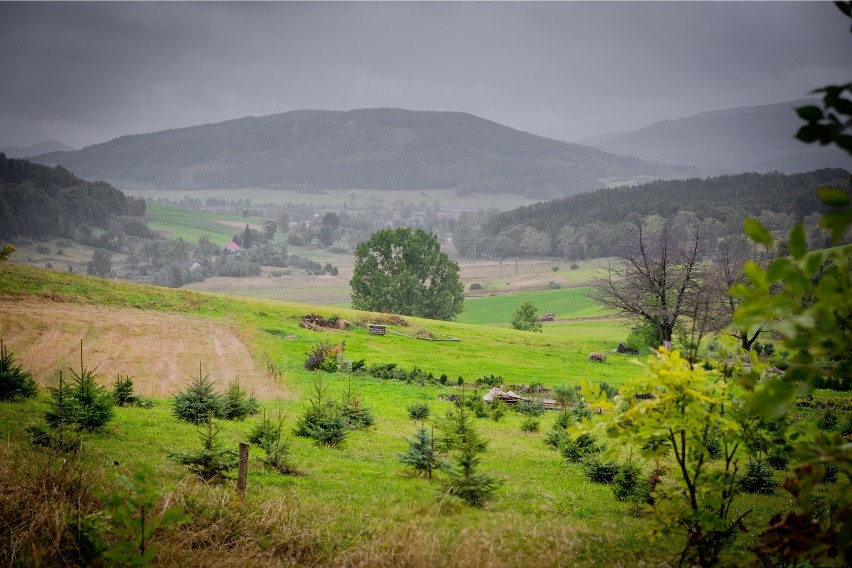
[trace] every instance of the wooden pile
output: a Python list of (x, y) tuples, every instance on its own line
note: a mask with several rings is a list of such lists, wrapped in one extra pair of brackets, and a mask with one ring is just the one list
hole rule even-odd
[[(524, 401), (530, 401), (534, 398), (522, 396), (510, 390), (509, 391), (505, 391), (498, 387), (492, 387), (482, 398), (484, 401), (489, 403), (496, 399), (500, 399), (508, 405), (513, 406), (519, 402)], [(541, 399), (546, 410), (560, 410), (560, 407), (556, 400), (552, 399)]]

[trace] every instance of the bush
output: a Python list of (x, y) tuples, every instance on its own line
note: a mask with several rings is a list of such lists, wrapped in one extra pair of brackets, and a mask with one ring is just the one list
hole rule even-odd
[(490, 407), (490, 412), (489, 416), (494, 422), (499, 422), (506, 413), (509, 406), (501, 399), (497, 398), (491, 402)]
[(303, 414), (298, 420), (294, 432), (298, 436), (312, 439), (319, 444), (329, 446), (337, 446), (341, 444), (350, 430), (350, 426), (338, 407), (333, 401), (327, 399), (327, 388), (322, 384), (322, 379), (318, 377), (314, 383), (314, 397), (309, 400), (309, 405)]
[(407, 411), (410, 418), (414, 420), (425, 420), (429, 417), (430, 409), (428, 405), (422, 402), (414, 402), (407, 407)]
[(563, 288), (561, 284), (557, 282), (551, 281), (548, 286), (549, 289), (554, 290), (560, 289)]
[(64, 385), (60, 372), (60, 388), (51, 390), (53, 400), (49, 409), (44, 416), (50, 427), (57, 428), (69, 426), (90, 432), (103, 430), (108, 422), (114, 417), (114, 401), (112, 395), (107, 389), (96, 382), (93, 371), (85, 368), (82, 356), (82, 342), (81, 345), (81, 368), (79, 373), (71, 369), (72, 381), (70, 386)]
[(643, 489), (642, 482), (643, 482), (641, 468), (630, 459), (626, 463), (621, 466), (618, 472), (613, 478), (613, 490), (616, 500), (624, 502), (625, 501), (635, 500), (639, 492)]
[(515, 406), (515, 410), (520, 413), (532, 417), (537, 417), (542, 415), (545, 412), (544, 403), (541, 399), (531, 399), (524, 401), (519, 401)]
[(546, 434), (544, 441), (546, 445), (558, 450), (561, 450), (563, 444), (571, 442), (570, 437), (565, 429), (555, 425), (553, 429)]
[(612, 461), (602, 462), (598, 456), (585, 458), (583, 465), (584, 472), (590, 480), (597, 483), (610, 484), (618, 474), (620, 470), (620, 466), (616, 462)]
[(573, 270), (577, 270), (580, 268), (578, 263), (571, 263), (569, 266), (569, 267), (573, 272)]
[(242, 421), (248, 416), (256, 415), (259, 411), (260, 405), (257, 399), (253, 394), (249, 395), (243, 388), (242, 390), (238, 378), (228, 384), (228, 388), (224, 396), (225, 404), (224, 418), (231, 420), (235, 420)]
[(37, 385), (32, 377), (31, 373), (24, 371), (21, 365), (16, 364), (13, 354), (7, 350), (1, 339), (0, 342), (0, 401), (12, 400), (30, 398), (36, 395), (38, 391)]
[(223, 448), (218, 439), (222, 427), (214, 426), (212, 412), (206, 421), (206, 428), (200, 431), (201, 449), (194, 452), (181, 452), (169, 455), (178, 462), (189, 467), (191, 471), (206, 481), (211, 481), (223, 477), (224, 473), (236, 467), (238, 463), (238, 457), (235, 450)]
[(531, 416), (526, 418), (525, 418), (521, 425), (521, 430), (524, 432), (533, 433), (538, 432), (540, 428), (540, 424), (538, 420)]
[(772, 469), (764, 460), (756, 460), (749, 459), (746, 469), (742, 476), (737, 481), (738, 487), (743, 491), (750, 493), (769, 494), (773, 493), (778, 484), (774, 481)]
[(830, 410), (826, 410), (820, 417), (817, 422), (817, 427), (822, 431), (831, 431), (838, 427), (838, 417), (836, 413)]
[(482, 284), (477, 282), (475, 282), (471, 284), (470, 283), (469, 290), (473, 291), (474, 290), (482, 290), (483, 288)]
[(249, 438), (250, 443), (260, 446), (266, 453), (265, 457), (260, 458), (265, 466), (286, 475), (298, 474), (297, 468), (290, 461), (291, 453), (289, 440), (282, 438), (284, 417), (279, 411), (276, 422), (269, 419), (264, 411), (261, 421), (254, 426)]
[(585, 433), (580, 435), (577, 439), (571, 439), (570, 436), (561, 444), (559, 448), (565, 458), (572, 463), (579, 463), (589, 456), (599, 452), (603, 447), (598, 445), (594, 437), (590, 433)]
[(118, 374), (116, 380), (113, 385), (112, 395), (117, 405), (121, 407), (128, 405), (133, 406), (136, 400), (136, 397), (134, 393), (134, 387), (132, 377)]
[(225, 418), (228, 409), (226, 397), (214, 391), (213, 384), (208, 375), (201, 376), (201, 365), (199, 365), (199, 375), (186, 389), (174, 397), (172, 411), (176, 418), (196, 425), (204, 423), (213, 418)]
[(648, 322), (643, 321), (633, 327), (625, 342), (628, 347), (642, 353), (646, 353), (651, 349), (656, 349), (663, 344), (663, 336), (661, 330), (656, 326)]
[(433, 437), (425, 427), (421, 426), (412, 439), (404, 438), (409, 445), (406, 452), (397, 454), (398, 461), (403, 464), (411, 467), (415, 474), (424, 476), (428, 479), (432, 479), (432, 472), (438, 467), (439, 463), (435, 449)]
[(333, 373), (339, 371), (339, 355), (343, 350), (343, 346), (323, 343), (315, 345), (307, 354), (307, 358), (304, 365), (305, 369), (310, 371), (317, 370)]

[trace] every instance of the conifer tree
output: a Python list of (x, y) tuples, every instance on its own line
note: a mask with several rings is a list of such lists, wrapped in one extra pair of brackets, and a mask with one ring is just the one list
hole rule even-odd
[(422, 424), (420, 429), (415, 433), (414, 439), (404, 438), (410, 447), (403, 453), (397, 453), (398, 460), (403, 464), (411, 467), (415, 474), (424, 476), (431, 481), (432, 473), (438, 466), (439, 462), (434, 445), (434, 437)]

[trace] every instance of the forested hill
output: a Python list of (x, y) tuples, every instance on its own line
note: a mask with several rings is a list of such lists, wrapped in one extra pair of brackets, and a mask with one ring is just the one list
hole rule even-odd
[(601, 187), (603, 178), (644, 175), (660, 177), (692, 175), (684, 169), (675, 169), (611, 154), (591, 147), (557, 141), (526, 133), (466, 113), (415, 111), (397, 109), (368, 109), (348, 111), (296, 111), (263, 117), (250, 117), (218, 123), (147, 134), (127, 136), (72, 152), (51, 153), (34, 158), (42, 164), (59, 164), (82, 177), (107, 180), (120, 187), (156, 187), (166, 189), (222, 188), (282, 188), (304, 190), (340, 188), (419, 189), (453, 188), (462, 193), (485, 192), (512, 192), (543, 198), (560, 197)]
[[(825, 210), (816, 195), (816, 188), (825, 185), (847, 187), (851, 173), (841, 169), (822, 169), (806, 173), (789, 175), (777, 173), (763, 174), (752, 173), (700, 179), (660, 181), (638, 186), (606, 189), (524, 207), (498, 214), (487, 221), (482, 228), (482, 242), (476, 246), (481, 253), (502, 256), (556, 254), (569, 258), (592, 258), (616, 254), (625, 223), (632, 214), (660, 216), (670, 218), (682, 211), (694, 213), (699, 220), (719, 222), (722, 235), (742, 235), (742, 219), (749, 215), (759, 217), (770, 230), (782, 233), (803, 220), (818, 237), (817, 214)], [(457, 223), (454, 243), (462, 255), (473, 246), (467, 242), (476, 231), (459, 231), (461, 223)]]
[(828, 167), (852, 167), (848, 154), (833, 147), (801, 144), (793, 135), (803, 123), (794, 111), (795, 107), (813, 104), (815, 100), (805, 99), (791, 102), (729, 109), (707, 112), (684, 118), (659, 122), (636, 131), (607, 135), (588, 139), (583, 142), (604, 150), (638, 157), (646, 160), (695, 166), (711, 175), (779, 171), (785, 173), (797, 173)]
[(7, 239), (18, 236), (41, 238), (58, 236), (78, 239), (81, 231), (89, 233), (91, 227), (107, 228), (108, 220), (114, 217), (145, 215), (145, 201), (127, 197), (121, 192), (105, 182), (90, 182), (80, 179), (61, 167), (52, 168), (25, 160), (11, 159), (0, 153), (0, 239)]

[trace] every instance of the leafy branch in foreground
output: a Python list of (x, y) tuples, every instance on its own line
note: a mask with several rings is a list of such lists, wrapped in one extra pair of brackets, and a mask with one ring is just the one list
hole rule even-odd
[[(676, 484), (675, 490), (658, 487), (654, 492), (653, 508), (656, 524), (654, 536), (659, 537), (671, 532), (682, 532), (687, 538), (678, 564), (697, 564), (706, 568), (718, 564), (720, 553), (733, 539), (748, 512), (735, 512), (734, 501), (738, 492), (736, 482), (741, 442), (741, 425), (736, 419), (734, 409), (739, 403), (732, 395), (724, 373), (693, 365), (678, 352), (663, 349), (648, 358), (645, 373), (622, 384), (611, 408), (613, 412), (572, 428), (569, 433), (575, 437), (587, 435), (597, 432), (605, 433), (623, 443), (641, 446), (646, 457), (658, 457), (661, 452), (672, 450), (676, 466), (672, 476)], [(711, 464), (711, 447), (716, 436), (721, 441), (723, 461), (722, 465)]]

